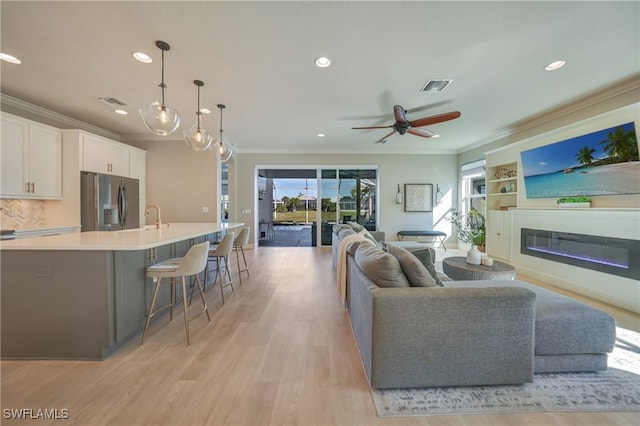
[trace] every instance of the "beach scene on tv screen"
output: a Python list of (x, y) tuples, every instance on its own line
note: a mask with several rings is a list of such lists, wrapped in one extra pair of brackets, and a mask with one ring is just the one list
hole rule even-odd
[(527, 198), (547, 198), (588, 195), (605, 195), (636, 194), (640, 193), (640, 162), (636, 132), (634, 123), (630, 122), (591, 133), (544, 146), (521, 152), (521, 158), (525, 189)]

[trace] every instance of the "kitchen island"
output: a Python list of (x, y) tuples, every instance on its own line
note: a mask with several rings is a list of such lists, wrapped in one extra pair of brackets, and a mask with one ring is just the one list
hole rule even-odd
[[(145, 276), (145, 269), (150, 265), (170, 258), (183, 256), (192, 245), (207, 240), (213, 242), (222, 234), (243, 227), (242, 223), (172, 223), (159, 229), (152, 227), (121, 231), (76, 233), (6, 241), (0, 243), (1, 287), (1, 358), (64, 359), (103, 359), (142, 330), (153, 291), (153, 282)], [(170, 297), (168, 285), (158, 296), (158, 304), (168, 303)], [(181, 304), (182, 296), (178, 293), (175, 300)]]

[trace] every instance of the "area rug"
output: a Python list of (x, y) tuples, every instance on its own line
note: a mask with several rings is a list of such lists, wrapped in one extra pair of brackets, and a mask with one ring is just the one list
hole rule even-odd
[(522, 385), (424, 388), (379, 390), (371, 389), (378, 416), (384, 417), (442, 415), (453, 414), (525, 412), (614, 411), (640, 411), (640, 334), (618, 327), (615, 349), (609, 357), (607, 371), (595, 373), (538, 374), (534, 376), (534, 382)]

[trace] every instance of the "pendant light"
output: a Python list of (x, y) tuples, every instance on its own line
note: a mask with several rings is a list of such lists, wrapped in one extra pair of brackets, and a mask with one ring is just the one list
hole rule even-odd
[(194, 83), (197, 87), (197, 109), (196, 113), (197, 119), (191, 128), (183, 132), (185, 139), (185, 143), (194, 151), (202, 151), (206, 150), (211, 146), (212, 140), (212, 135), (200, 126), (201, 116), (202, 114), (200, 110), (200, 89), (205, 83), (199, 80), (194, 80)]
[(161, 100), (157, 100), (149, 104), (142, 106), (139, 111), (145, 125), (154, 133), (161, 136), (171, 135), (177, 129), (180, 123), (180, 117), (178, 112), (165, 104), (165, 98), (164, 94), (166, 86), (164, 82), (164, 52), (170, 50), (169, 44), (163, 41), (156, 41), (155, 44), (162, 52), (162, 80), (159, 86), (161, 89)]
[(216, 142), (216, 149), (220, 157), (222, 162), (228, 162), (232, 155), (232, 150), (230, 146), (225, 142), (223, 135), (222, 116), (222, 111), (227, 107), (221, 103), (216, 106), (220, 109), (220, 123), (219, 136)]

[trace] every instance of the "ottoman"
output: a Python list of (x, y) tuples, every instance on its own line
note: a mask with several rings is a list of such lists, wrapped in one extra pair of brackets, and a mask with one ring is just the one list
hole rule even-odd
[(616, 336), (616, 320), (608, 314), (586, 304), (571, 298), (537, 286), (519, 281), (497, 280), (495, 281), (452, 281), (444, 283), (445, 287), (495, 287), (502, 286), (527, 288), (536, 293), (535, 312), (535, 336), (534, 373), (581, 372), (607, 370), (607, 354), (613, 350)]

